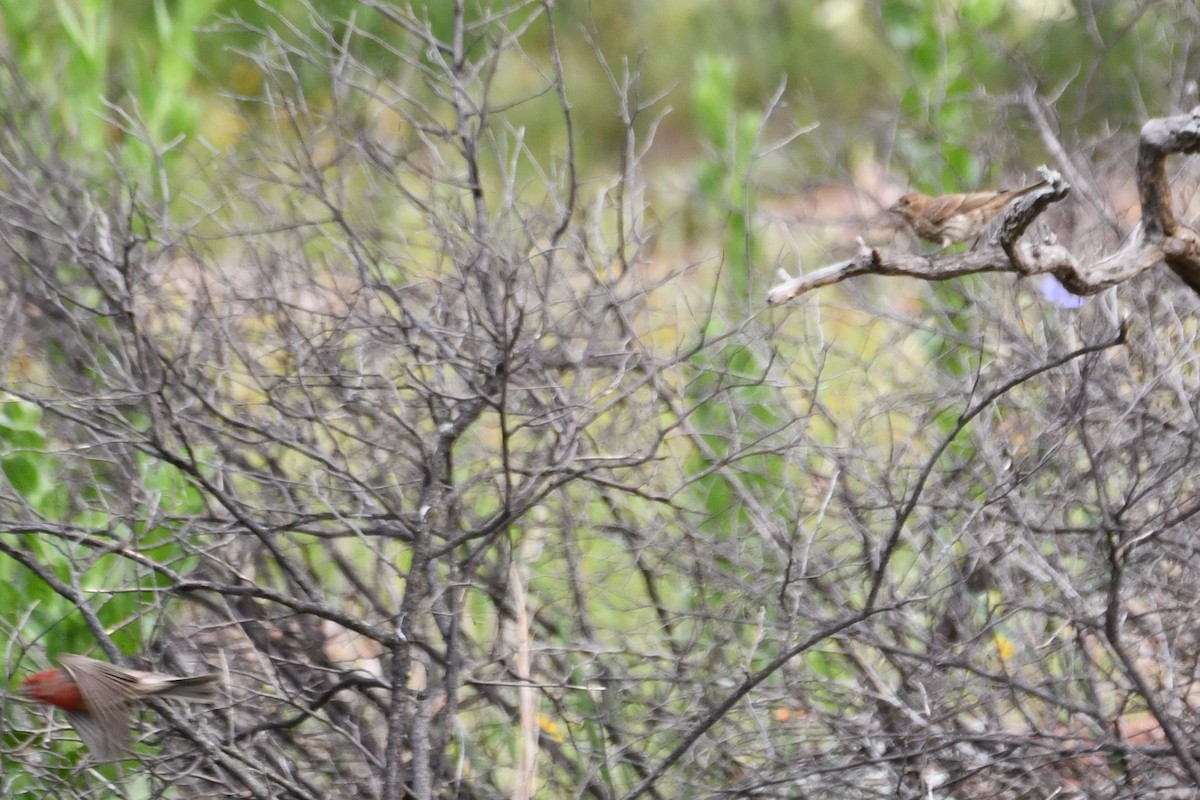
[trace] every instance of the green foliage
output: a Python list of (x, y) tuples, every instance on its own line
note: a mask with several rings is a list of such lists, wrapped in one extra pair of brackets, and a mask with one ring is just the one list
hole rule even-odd
[(135, 98), (142, 109), (150, 142), (166, 144), (178, 136), (190, 134), (195, 129), (199, 114), (199, 104), (187, 93), (195, 77), (197, 53), (194, 29), (212, 14), (219, 0), (193, 0), (172, 4), (170, 11), (164, 0), (153, 0), (154, 37), (144, 35), (138, 43), (141, 58), (135, 60), (137, 92)]
[[(112, 545), (135, 547), (143, 557), (183, 575), (196, 563), (180, 538), (182, 529), (174, 520), (202, 511), (204, 498), (176, 468), (140, 455), (141, 484), (152, 501), (144, 516), (158, 520), (157, 524), (136, 523), (132, 531), (104, 511), (105, 503), (87, 503), (88, 490), (75, 497), (65, 488), (75, 483), (42, 428), (41, 410), (29, 402), (10, 400), (0, 404), (0, 465), (10, 487), (45, 526), (74, 531), (75, 543), (61, 536), (43, 536), (31, 522), (31, 531), (9, 539), (8, 543), (69, 587), (75, 583), (94, 601), (94, 609), (119, 646), (132, 653), (140, 650), (158, 623), (136, 589), (153, 590), (170, 585), (170, 578), (154, 570), (136, 567), (126, 556), (115, 553), (98, 554), (95, 540), (111, 540)], [(10, 630), (19, 626), (24, 641), (39, 641), (49, 652), (93, 652), (96, 643), (73, 603), (16, 560), (0, 556), (0, 616)], [(135, 589), (110, 595), (110, 588)], [(92, 466), (101, 475), (105, 466), (99, 462)]]
[[(148, 4), (118, 4), (108, 0), (54, 0), (52, 14), (44, 13), (38, 4), (0, 0), (0, 19), (19, 70), (55, 115), (56, 148), (66, 156), (91, 164), (94, 170), (120, 165), (141, 183), (159, 186), (158, 154), (195, 131), (201, 106), (192, 92), (199, 55), (193, 30), (210, 18), (219, 0), (183, 0), (171, 4), (158, 0)], [(121, 142), (120, 159), (114, 163), (107, 156), (113, 142)], [(177, 156), (167, 153), (167, 163)]]
[[(705, 529), (732, 534), (744, 529), (748, 521), (744, 508), (737, 498), (745, 490), (772, 495), (786, 468), (786, 458), (771, 451), (747, 455), (756, 439), (783, 426), (786, 422), (780, 415), (781, 406), (773, 390), (762, 382), (765, 366), (754, 352), (743, 347), (729, 346), (698, 354), (692, 360), (695, 376), (688, 386), (687, 396), (695, 408), (691, 415), (692, 424), (698, 433), (697, 442), (687, 460), (688, 472), (699, 476), (692, 485), (706, 513)], [(742, 454), (735, 462), (728, 461), (736, 454)]]
[(748, 277), (750, 268), (757, 260), (759, 248), (749, 221), (754, 218), (755, 204), (748, 177), (761, 120), (761, 113), (738, 111), (735, 91), (736, 65), (729, 57), (709, 54), (697, 57), (692, 97), (697, 129), (707, 142), (712, 155), (697, 166), (697, 179), (702, 199), (724, 216), (727, 224), (724, 253), (731, 282), (732, 298), (743, 301), (748, 297)]
[[(0, 626), (17, 633), (19, 643), (39, 651), (38, 659), (8, 666), (10, 674), (62, 653), (96, 653), (96, 639), (72, 598), (62, 594), (35, 570), (43, 570), (64, 586), (79, 590), (116, 646), (127, 653), (142, 652), (161, 624), (156, 612), (164, 606), (142, 592), (157, 593), (173, 581), (147, 564), (156, 563), (177, 574), (187, 574), (196, 564), (177, 520), (204, 510), (203, 498), (177, 468), (140, 455), (140, 482), (149, 506), (136, 512), (133, 530), (106, 512), (113, 499), (101, 500), (106, 488), (78, 480), (56, 452), (61, 449), (43, 430), (41, 410), (34, 404), (13, 399), (0, 403), (0, 461), (6, 481), (27, 508), (30, 532), (4, 535), (4, 545), (20, 558), (0, 554)], [(88, 757), (84, 746), (65, 738), (55, 748), (62, 760), (62, 780), (73, 781), (74, 764)], [(25, 796), (18, 769), (4, 765), (3, 773), (14, 778), (7, 786), (10, 796)], [(100, 461), (82, 466), (91, 475), (103, 475), (106, 465)], [(139, 560), (128, 559), (126, 548), (138, 551)], [(103, 766), (102, 771), (116, 776), (116, 766)], [(73, 493), (69, 487), (80, 485), (87, 487)]]
[(40, 410), (35, 407), (10, 400), (0, 405), (0, 453), (0, 467), (11, 486), (26, 502), (36, 503), (49, 487), (43, 480), (45, 439), (39, 427)]
[(808, 665), (817, 676), (825, 681), (836, 682), (844, 679), (853, 674), (848, 669), (844, 658), (839, 654), (818, 648), (814, 648), (805, 653), (805, 659)]
[[(707, 140), (711, 155), (697, 166), (697, 180), (701, 198), (727, 222), (724, 255), (729, 279), (727, 299), (734, 308), (748, 301), (749, 271), (757, 251), (756, 239), (749, 224), (755, 212), (748, 176), (760, 114), (738, 112), (735, 91), (736, 65), (728, 56), (706, 55), (697, 58), (692, 96), (698, 130)], [(692, 359), (696, 377), (688, 385), (687, 397), (697, 406), (693, 419), (701, 447), (694, 448), (688, 459), (688, 470), (700, 476), (693, 486), (707, 515), (707, 526), (730, 533), (746, 521), (735, 500), (737, 493), (729, 478), (713, 468), (742, 445), (735, 440), (736, 418), (748, 413), (747, 421), (762, 420), (768, 425), (776, 422), (770, 394), (761, 384), (762, 367), (754, 353), (742, 347), (717, 347), (702, 350)], [(760, 485), (783, 468), (774, 458), (765, 456), (736, 468), (751, 484)], [(713, 318), (703, 333), (706, 338), (719, 337), (725, 325)]]
[[(905, 78), (899, 97), (901, 113), (909, 123), (902, 130), (899, 143), (907, 162), (921, 168), (921, 173), (912, 176), (918, 187), (938, 194), (946, 187), (968, 188), (978, 183), (986, 164), (972, 145), (972, 136), (985, 128), (993, 110), (978, 102), (979, 78), (995, 71), (991, 49), (979, 47), (975, 20), (991, 17), (992, 25), (1001, 11), (993, 1), (961, 4), (974, 10), (953, 9), (950, 4), (917, 2), (913, 0), (886, 0), (880, 8), (885, 34), (903, 65)], [(904, 134), (909, 130), (919, 132), (916, 138)]]
[(50, 486), (43, 478), (49, 457), (45, 453), (45, 438), (40, 428), (41, 410), (29, 404), (11, 400), (0, 404), (0, 466), (10, 485), (27, 502), (36, 505)]

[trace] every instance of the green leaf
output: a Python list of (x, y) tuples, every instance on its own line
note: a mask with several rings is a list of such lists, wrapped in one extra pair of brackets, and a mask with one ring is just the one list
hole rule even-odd
[(727, 147), (730, 134), (729, 123), (733, 115), (735, 66), (733, 60), (725, 55), (705, 54), (696, 59), (696, 77), (692, 95), (694, 113), (702, 135), (712, 141), (720, 151)]
[(0, 423), (0, 440), (7, 442), (15, 448), (36, 449), (42, 449), (45, 443), (44, 436), (36, 430), (19, 430)]
[(27, 402), (14, 400), (0, 404), (0, 416), (14, 428), (20, 428), (28, 430), (38, 429), (43, 412), (38, 406)]
[(965, 0), (960, 7), (959, 12), (965, 20), (970, 22), (973, 26), (982, 27), (993, 25), (998, 21), (1005, 9), (1005, 3), (1001, 0)]
[(171, 38), (172, 28), (172, 22), (169, 13), (163, 0), (154, 0), (154, 13), (158, 36), (161, 42), (165, 44), (169, 42)]
[(828, 653), (818, 650), (810, 650), (805, 655), (806, 661), (817, 675), (828, 680), (838, 680), (843, 677), (844, 672), (836, 657)]
[(41, 475), (36, 462), (34, 458), (28, 454), (21, 453), (0, 459), (0, 465), (13, 488), (27, 500), (38, 493), (41, 485)]

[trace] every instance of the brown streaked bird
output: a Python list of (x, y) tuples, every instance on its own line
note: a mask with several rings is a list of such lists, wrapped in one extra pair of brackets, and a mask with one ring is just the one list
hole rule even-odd
[(920, 238), (945, 246), (976, 237), (1015, 199), (1046, 185), (1045, 180), (1020, 189), (945, 195), (932, 197), (919, 193), (904, 194), (889, 210), (903, 218)]
[(21, 691), (24, 696), (62, 709), (82, 740), (98, 760), (113, 760), (122, 756), (130, 741), (129, 707), (136, 701), (151, 696), (204, 700), (213, 700), (213, 683), (219, 679), (216, 674), (182, 677), (131, 669), (79, 655), (63, 654), (58, 658), (61, 668), (43, 671), (30, 676), (22, 682)]

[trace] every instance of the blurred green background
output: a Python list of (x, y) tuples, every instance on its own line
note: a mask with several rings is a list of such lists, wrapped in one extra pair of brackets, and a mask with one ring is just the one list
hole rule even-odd
[[(577, 123), (579, 152), (584, 167), (613, 168), (624, 140), (610, 82), (591, 45), (595, 41), (615, 79), (636, 68), (640, 98), (649, 104), (643, 123), (662, 120), (649, 163), (658, 170), (687, 170), (728, 120), (723, 97), (704, 82), (715, 68), (728, 73), (736, 111), (758, 113), (781, 85), (781, 110), (771, 122), (775, 131), (818, 123), (769, 180), (780, 193), (818, 179), (849, 176), (865, 163), (877, 162), (928, 190), (978, 185), (992, 171), (1045, 159), (1028, 122), (1011, 112), (1020, 86), (1032, 80), (1058, 102), (1065, 137), (1083, 143), (1120, 128), (1134, 129), (1147, 111), (1170, 111), (1178, 88), (1171, 32), (1178, 19), (1143, 2), (1072, 3), (1067, 0), (808, 0), (801, 2), (679, 0), (657, 3), (611, 0), (599, 3), (565, 2), (555, 9), (569, 93)], [(177, 153), (192, 148), (238, 146), (263, 81), (251, 58), (264, 36), (288, 37), (288, 28), (318, 17), (333, 22), (334, 39), (350, 24), (385, 43), (390, 24), (379, 10), (352, 2), (205, 0), (114, 2), (80, 0), (35, 4), (7, 0), (1, 14), (8, 55), (58, 112), (62, 148), (100, 155), (135, 132)], [(544, 65), (546, 29), (538, 25), (524, 40), (530, 62), (507, 61), (496, 77), (497, 93), (517, 95), (530, 85), (536, 65)], [(535, 153), (562, 147), (561, 123), (534, 101), (512, 110)], [(298, 60), (293, 66), (312, 106), (328, 100), (328, 77)], [(422, 11), (435, 31), (450, 24), (452, 3), (426, 3)], [(359, 56), (387, 70), (389, 56), (383, 45)]]

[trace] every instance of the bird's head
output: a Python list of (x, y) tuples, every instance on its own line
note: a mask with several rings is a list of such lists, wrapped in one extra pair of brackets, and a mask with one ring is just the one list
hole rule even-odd
[(17, 691), (25, 698), (56, 705), (69, 710), (79, 710), (86, 707), (77, 684), (61, 670), (53, 669), (36, 673), (23, 680)]
[(906, 220), (910, 221), (921, 213), (926, 204), (927, 198), (919, 193), (907, 193), (901, 197), (887, 210), (891, 213), (899, 216)]

